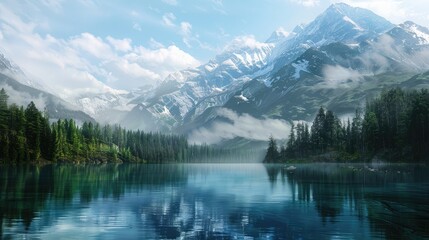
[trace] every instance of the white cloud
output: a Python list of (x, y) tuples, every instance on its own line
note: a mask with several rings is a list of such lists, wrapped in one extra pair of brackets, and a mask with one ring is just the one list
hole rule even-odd
[(141, 27), (138, 23), (134, 23), (133, 25), (133, 29), (134, 29), (138, 31), (142, 31), (142, 28)]
[(199, 61), (194, 58), (190, 55), (183, 51), (175, 45), (172, 45), (166, 48), (161, 48), (153, 50), (148, 49), (141, 46), (137, 48), (132, 54), (126, 55), (126, 58), (130, 60), (135, 62), (144, 64), (150, 69), (159, 69), (164, 74), (159, 74), (165, 77), (168, 71), (170, 73), (172, 68), (174, 72), (185, 68), (191, 67), (195, 67), (200, 65)]
[(41, 35), (35, 31), (35, 23), (23, 21), (20, 17), (0, 3), (0, 33), (4, 37), (0, 37), (0, 45), (6, 56), (18, 64), (28, 76), (53, 93), (70, 100), (82, 93), (118, 92), (113, 87), (121, 89), (130, 89), (153, 83), (162, 79), (172, 72), (199, 65), (199, 61), (173, 44), (167, 48), (158, 43), (155, 50), (145, 48), (138, 45), (133, 45), (131, 39), (116, 39), (110, 36), (103, 38), (87, 32), (65, 39), (55, 37), (51, 35)]
[(106, 38), (109, 43), (113, 46), (115, 50), (123, 52), (127, 52), (131, 50), (132, 48), (131, 44), (132, 40), (127, 38), (123, 39), (116, 39), (110, 36), (109, 36)]
[(217, 6), (221, 6), (222, 8), (223, 4), (223, 0), (212, 0), (212, 3)]
[(227, 13), (224, 7), (223, 0), (213, 0), (211, 1), (213, 6), (212, 7), (213, 10), (218, 12), (224, 15), (228, 14)]
[(167, 13), (162, 16), (162, 18), (163, 24), (169, 27), (174, 27), (175, 25), (174, 20), (175, 22), (176, 17), (173, 13), (169, 12), (171, 13)]
[(291, 2), (296, 3), (303, 6), (308, 7), (313, 7), (319, 5), (320, 1), (321, 0), (291, 0)]
[(184, 35), (189, 35), (191, 34), (192, 26), (189, 22), (181, 22), (180, 26), (181, 32)]
[(62, 8), (62, 2), (63, 4), (64, 0), (41, 0), (41, 3), (54, 11), (60, 11)]
[(73, 46), (80, 49), (85, 51), (98, 58), (103, 59), (110, 59), (114, 56), (113, 55), (111, 47), (100, 38), (95, 36), (90, 33), (82, 33), (81, 35), (73, 37), (70, 42), (72, 46)]
[(180, 27), (180, 32), (182, 36), (183, 34), (183, 41), (188, 48), (192, 48), (191, 47), (190, 41), (196, 38), (193, 38), (191, 34), (192, 26), (189, 22), (181, 22)]
[(177, 0), (162, 0), (163, 2), (170, 5), (175, 6), (178, 4)]
[(203, 127), (195, 130), (190, 134), (189, 138), (190, 142), (201, 143), (208, 143), (210, 144), (219, 142), (223, 140), (232, 139), (236, 137), (241, 137), (254, 140), (261, 140), (263, 141), (268, 139), (270, 135), (277, 139), (283, 139), (289, 135), (290, 129), (290, 125), (284, 120), (264, 118), (265, 119), (258, 119), (248, 114), (239, 114), (229, 109), (222, 108), (218, 110), (217, 115), (225, 118), (229, 121), (216, 121), (208, 128)]
[(398, 24), (408, 20), (412, 20), (422, 25), (427, 25), (427, 19), (428, 15), (427, 10), (429, 7), (429, 2), (426, 0), (415, 0), (411, 1), (395, 0), (331, 0), (331, 2), (344, 2), (353, 6), (369, 9), (379, 15), (389, 20), (396, 24)]
[(153, 49), (165, 48), (163, 47), (165, 46), (161, 43), (157, 41), (153, 38), (150, 38), (149, 42), (149, 46)]
[(370, 0), (372, 1), (366, 0), (343, 0), (337, 2), (344, 2), (353, 6), (372, 10), (372, 11), (381, 16), (389, 20), (399, 23), (407, 20), (407, 8), (402, 3), (402, 1), (394, 0)]
[(255, 49), (270, 46), (270, 44), (262, 42), (257, 41), (253, 35), (247, 35), (245, 36), (241, 36), (237, 37), (232, 41), (225, 47), (224, 51), (233, 50), (240, 48), (246, 48)]
[[(337, 65), (336, 66), (328, 65), (323, 68), (323, 75), (325, 79), (326, 83), (332, 87), (340, 87), (341, 85), (342, 84), (347, 83), (350, 81), (356, 81), (362, 79), (363, 75), (357, 71), (352, 69), (345, 68), (341, 66)], [(342, 86), (346, 86), (348, 85), (344, 85)]]

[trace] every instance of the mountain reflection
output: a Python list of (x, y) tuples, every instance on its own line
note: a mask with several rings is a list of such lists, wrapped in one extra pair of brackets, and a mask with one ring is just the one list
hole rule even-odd
[(377, 166), (325, 164), (297, 165), (296, 170), (288, 170), (284, 166), (252, 164), (246, 165), (223, 164), (215, 165), (142, 165), (122, 164), (120, 165), (83, 166), (61, 165), (0, 167), (0, 231), (2, 238), (19, 237), (53, 238), (69, 234), (75, 238), (117, 238), (176, 239), (180, 238), (195, 239), (269, 238), (278, 239), (331, 239), (337, 237), (360, 239), (376, 238), (399, 239), (429, 236), (428, 224), (429, 190), (427, 167), (410, 165)]

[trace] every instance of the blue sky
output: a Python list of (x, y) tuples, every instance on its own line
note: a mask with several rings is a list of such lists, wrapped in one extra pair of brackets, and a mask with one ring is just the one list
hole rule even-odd
[[(157, 0), (136, 1), (80, 0), (71, 1), (61, 0), (2, 0), (0, 4), (0, 51), (13, 60), (31, 77), (50, 87), (60, 95), (67, 97), (76, 93), (87, 92), (108, 91), (116, 89), (131, 89), (161, 80), (170, 73), (188, 67), (194, 67), (209, 60), (219, 53), (235, 38), (245, 36), (261, 42), (268, 38), (273, 31), (279, 28), (290, 31), (299, 23), (308, 23), (337, 0)], [(349, 4), (369, 9), (395, 23), (412, 20), (427, 27), (429, 20), (429, 3), (425, 0), (404, 1), (398, 0), (344, 0)]]

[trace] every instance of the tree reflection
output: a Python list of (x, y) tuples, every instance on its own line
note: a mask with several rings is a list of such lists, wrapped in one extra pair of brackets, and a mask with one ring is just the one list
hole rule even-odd
[[(288, 184), (291, 189), (293, 201), (308, 202), (312, 201), (323, 223), (327, 221), (335, 222), (337, 217), (348, 208), (362, 221), (367, 218), (376, 238), (399, 239), (412, 238), (416, 236), (429, 236), (428, 222), (429, 216), (429, 185), (421, 185), (427, 190), (419, 190), (420, 194), (426, 192), (425, 196), (416, 196), (412, 194), (413, 190), (404, 187), (392, 193), (383, 192), (384, 187), (388, 188), (405, 183), (428, 182), (427, 167), (411, 165), (392, 165), (375, 168), (359, 165), (331, 164), (305, 164), (292, 171), (288, 170), (282, 166), (276, 166), (282, 175), (286, 175)], [(267, 172), (272, 185), (278, 179), (271, 176), (276, 173), (275, 166), (271, 165)]]
[[(369, 168), (361, 165), (311, 164), (298, 165), (294, 171), (279, 165), (265, 165), (247, 169), (241, 165), (220, 168), (204, 165), (122, 165), (89, 165), (85, 166), (63, 165), (0, 167), (0, 233), (3, 238), (9, 238), (4, 233), (21, 232), (30, 233), (53, 226), (64, 216), (73, 217), (81, 214), (88, 215), (100, 212), (91, 223), (98, 227), (110, 224), (109, 216), (115, 216), (121, 221), (132, 221), (131, 227), (127, 226), (125, 232), (144, 233), (144, 238), (173, 239), (177, 238), (198, 239), (264, 238), (273, 239), (331, 239), (338, 229), (354, 231), (352, 237), (359, 239), (372, 238), (415, 238), (429, 235), (427, 228), (429, 213), (429, 184), (426, 167), (396, 166)], [(80, 222), (68, 223), (77, 226)], [(126, 214), (122, 219), (117, 215)]]
[(0, 212), (1, 234), (4, 227), (10, 227), (13, 220), (21, 220), (24, 226), (25, 230), (28, 230), (33, 220), (41, 210), (45, 207), (45, 202), (49, 200), (66, 208), (71, 202), (75, 196), (79, 196), (80, 203), (88, 203), (97, 198), (106, 198), (111, 197), (118, 200), (124, 194), (126, 190), (134, 189), (135, 190), (154, 187), (167, 184), (183, 184), (186, 180), (186, 175), (183, 168), (172, 165), (167, 165), (160, 167), (160, 165), (138, 165), (126, 164), (116, 165), (110, 164), (108, 165), (93, 165), (81, 166), (69, 165), (23, 166), (0, 166)]

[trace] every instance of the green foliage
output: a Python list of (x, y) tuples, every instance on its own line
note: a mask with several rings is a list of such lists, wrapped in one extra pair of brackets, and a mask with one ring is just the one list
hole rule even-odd
[[(280, 161), (286, 161), (290, 159), (304, 159), (309, 158), (327, 160), (354, 161), (379, 157), (392, 161), (429, 161), (429, 94), (428, 90), (406, 92), (398, 88), (383, 91), (379, 97), (367, 102), (364, 114), (358, 108), (352, 120), (341, 123), (332, 111), (326, 111), (321, 107), (314, 120), (309, 135), (307, 124), (299, 123), (296, 128), (292, 127), (286, 147), (281, 147)], [(332, 159), (326, 159), (327, 155)], [(269, 148), (271, 148), (271, 138)], [(270, 155), (275, 154), (270, 151)]]
[(278, 162), (279, 158), (279, 156), (277, 144), (275, 139), (271, 136), (269, 140), (269, 146), (267, 150), (266, 157), (265, 155), (264, 163), (274, 163)]
[(167, 135), (159, 133), (148, 133), (140, 131), (133, 131), (127, 130), (118, 125), (109, 125), (101, 126), (97, 123), (85, 122), (80, 126), (72, 119), (59, 120), (50, 124), (47, 114), (40, 112), (32, 101), (25, 109), (14, 105), (8, 106), (7, 101), (8, 97), (3, 88), (0, 92), (0, 161), (11, 163), (25, 162), (43, 160), (53, 161), (94, 162), (114, 162), (118, 161), (135, 162), (148, 162), (153, 163), (176, 162), (202, 161), (221, 156), (230, 155), (233, 151), (212, 148), (206, 145), (189, 145), (187, 139), (183, 136)]

